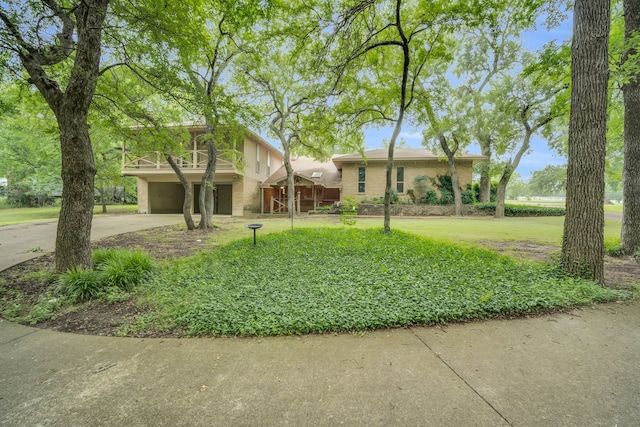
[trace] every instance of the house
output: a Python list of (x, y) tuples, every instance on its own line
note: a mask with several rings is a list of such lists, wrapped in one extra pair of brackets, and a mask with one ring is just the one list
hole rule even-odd
[[(214, 213), (240, 216), (247, 212), (259, 212), (261, 207), (260, 200), (260, 186), (272, 173), (280, 168), (283, 163), (282, 153), (255, 133), (246, 130), (244, 140), (232, 154), (218, 153), (214, 182)], [(138, 212), (151, 214), (182, 213), (182, 206), (184, 198), (184, 189), (177, 176), (161, 153), (157, 152), (143, 155), (135, 155), (124, 145), (122, 152), (122, 175), (138, 177)], [(204, 132), (204, 126), (193, 125), (188, 128), (190, 139), (187, 149), (188, 154), (176, 160), (190, 184), (195, 196), (192, 208), (193, 213), (200, 213), (198, 195), (201, 184), (201, 179), (207, 163), (207, 148), (199, 145), (199, 141)]]
[[(291, 164), (294, 171), (294, 176), (296, 200), (296, 212), (307, 212), (322, 206), (332, 205), (340, 201), (341, 186), (342, 186), (340, 172), (333, 162), (320, 162), (308, 157), (298, 157), (291, 160)], [(262, 184), (262, 213), (287, 213), (288, 186), (286, 169), (283, 165), (270, 177)]]
[[(388, 149), (377, 149), (354, 154), (334, 156), (331, 161), (322, 163), (306, 157), (302, 157), (292, 160), (296, 190), (296, 211), (304, 212), (341, 201), (348, 197), (361, 201), (384, 196)], [(392, 175), (392, 185), (401, 197), (407, 194), (407, 190), (412, 188), (414, 179), (422, 174), (435, 179), (436, 175), (447, 175), (449, 171), (447, 160), (424, 149), (395, 149), (394, 154), (394, 169)], [(263, 183), (262, 213), (279, 213), (287, 211), (287, 180), (285, 167), (283, 166)], [(483, 161), (485, 157), (478, 155), (465, 154), (456, 158), (460, 185), (463, 189), (472, 183), (472, 169), (474, 164)]]
[[(218, 155), (214, 184), (214, 213), (240, 216), (246, 213), (287, 213), (287, 176), (282, 153), (270, 144), (254, 133), (247, 131), (243, 142), (232, 157), (224, 153)], [(387, 149), (377, 149), (354, 154), (336, 155), (328, 162), (320, 162), (308, 157), (296, 157), (291, 160), (294, 174), (296, 201), (296, 211), (305, 212), (342, 201), (348, 196), (360, 201), (384, 196), (387, 156)], [(181, 213), (184, 196), (184, 190), (177, 177), (161, 153), (135, 155), (123, 147), (122, 174), (138, 177), (138, 212), (155, 214), (168, 213)], [(402, 198), (412, 186), (414, 178), (420, 175), (431, 177), (448, 174), (448, 164), (446, 160), (425, 149), (395, 149), (392, 186)], [(207, 162), (207, 149), (198, 145), (199, 138), (204, 134), (204, 126), (189, 126), (190, 138), (187, 155), (177, 159), (195, 195), (199, 193), (201, 178)], [(460, 183), (462, 189), (472, 182), (472, 166), (486, 158), (482, 156), (465, 154), (456, 158)], [(195, 196), (192, 208), (192, 213), (199, 213), (199, 200)]]
[[(363, 154), (358, 153), (334, 157), (332, 160), (342, 177), (342, 186), (341, 199), (348, 197), (354, 198), (358, 201), (384, 196), (386, 181), (386, 172), (388, 153), (387, 149), (366, 150)], [(392, 175), (392, 187), (401, 197), (407, 194), (407, 190), (411, 189), (415, 178), (423, 174), (433, 179), (438, 175), (449, 175), (449, 167), (446, 158), (436, 155), (427, 149), (404, 149), (400, 148), (394, 150), (394, 161)], [(472, 183), (472, 166), (486, 159), (484, 156), (468, 154), (463, 154), (455, 159), (458, 174), (460, 187), (463, 189)]]

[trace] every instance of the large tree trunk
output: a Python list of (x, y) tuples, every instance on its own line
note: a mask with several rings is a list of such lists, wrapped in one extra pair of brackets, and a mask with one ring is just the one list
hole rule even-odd
[(168, 162), (178, 177), (184, 189), (185, 194), (183, 202), (183, 214), (185, 221), (188, 230), (194, 230), (196, 227), (191, 214), (191, 207), (193, 203), (193, 194), (191, 190), (190, 184), (184, 175), (182, 171), (175, 161), (171, 155), (166, 156)]
[(290, 157), (290, 150), (288, 147), (285, 149), (284, 162), (285, 167), (287, 174), (287, 179), (288, 215), (289, 218), (294, 218), (296, 213), (295, 202), (295, 185), (294, 172), (291, 164)]
[(398, 121), (397, 121), (389, 143), (387, 165), (386, 164), (384, 203), (384, 216), (383, 233), (391, 233), (390, 222), (390, 214), (392, 175), (394, 160), (394, 149), (396, 142), (401, 130), (404, 113), (404, 109), (401, 107)]
[(462, 201), (461, 190), (459, 185), (459, 181), (456, 164), (455, 163), (455, 154), (458, 149), (458, 145), (456, 142), (456, 149), (451, 150), (443, 133), (439, 133), (439, 139), (440, 145), (447, 157), (453, 192), (454, 192), (454, 215), (458, 217), (462, 216)]
[[(14, 22), (1, 8), (0, 19), (4, 25), (2, 38), (7, 52), (14, 51), (29, 76), (28, 82), (34, 84), (47, 102), (56, 117), (60, 134), (62, 161), (61, 177), (63, 182), (62, 203), (57, 229), (56, 246), (56, 271), (63, 272), (75, 267), (92, 267), (90, 240), (94, 198), (94, 178), (96, 170), (89, 136), (88, 113), (93, 97), (99, 73), (102, 31), (109, 0), (85, 0), (72, 7), (61, 6), (56, 2), (38, 2), (38, 6), (25, 1), (25, 15), (18, 18), (24, 22)], [(50, 44), (34, 38), (32, 32), (40, 32), (39, 24), (44, 18), (48, 24), (55, 20), (57, 34), (48, 34), (56, 39)], [(57, 76), (48, 76), (46, 69), (68, 60), (72, 61), (69, 73), (62, 77), (66, 84), (56, 81)], [(65, 73), (59, 66), (56, 71)]]
[[(622, 87), (624, 100), (624, 155), (623, 178), (623, 214), (621, 238), (622, 250), (627, 254), (633, 254), (640, 249), (640, 73)], [(640, 0), (624, 0), (625, 34), (625, 41), (629, 40), (634, 33), (640, 32)], [(629, 55), (636, 54), (635, 50), (625, 52), (625, 62)]]
[(103, 185), (98, 190), (100, 194), (102, 210), (101, 212), (104, 214), (108, 213), (107, 212), (106, 201), (105, 193), (106, 191)]
[(603, 207), (604, 191), (604, 177), (609, 74), (608, 49), (610, 18), (610, 2), (606, 0), (576, 0), (574, 10), (573, 36), (571, 53), (572, 60), (571, 110), (569, 127), (566, 212), (561, 260), (562, 266), (568, 274), (591, 278), (599, 282), (604, 282), (604, 211)]
[(61, 141), (62, 167), (61, 174), (63, 183), (62, 202), (57, 229), (56, 242), (56, 271), (63, 272), (78, 266), (92, 268), (92, 260), (90, 240), (94, 201), (94, 180), (96, 169), (89, 134), (86, 112), (76, 110), (77, 104), (65, 102), (57, 115)]
[(201, 216), (199, 227), (201, 229), (206, 229), (213, 228), (212, 218), (213, 212), (213, 191), (215, 172), (217, 160), (217, 151), (213, 141), (213, 134), (214, 130), (212, 125), (207, 122), (205, 130), (205, 137), (207, 148), (207, 155), (208, 155), (206, 168), (202, 178), (199, 196), (199, 201)]
[(510, 165), (505, 165), (505, 169), (498, 184), (496, 198), (496, 204), (494, 217), (500, 219), (505, 217), (505, 204), (506, 188), (509, 181), (512, 175), (513, 170)]
[(536, 129), (537, 129), (552, 119), (546, 118), (532, 129), (526, 119), (526, 110), (522, 110), (521, 115), (525, 129), (525, 134), (523, 139), (523, 143), (520, 147), (514, 158), (509, 160), (505, 166), (500, 180), (498, 185), (496, 197), (496, 207), (494, 217), (497, 218), (505, 218), (505, 208), (506, 188), (514, 172), (517, 168), (524, 154), (529, 150), (531, 137)]
[(487, 160), (483, 161), (479, 166), (480, 170), (480, 186), (479, 203), (489, 203), (491, 200), (491, 180), (490, 176), (491, 156), (491, 145), (490, 141), (481, 141), (480, 143), (482, 155), (487, 157)]

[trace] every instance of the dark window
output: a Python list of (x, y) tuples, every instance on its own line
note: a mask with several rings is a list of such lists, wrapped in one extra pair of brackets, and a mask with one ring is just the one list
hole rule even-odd
[(396, 189), (398, 193), (404, 193), (404, 166), (398, 166), (397, 168), (397, 172)]
[(358, 170), (358, 192), (360, 193), (364, 193), (365, 191), (365, 178), (366, 176), (365, 167), (359, 167)]

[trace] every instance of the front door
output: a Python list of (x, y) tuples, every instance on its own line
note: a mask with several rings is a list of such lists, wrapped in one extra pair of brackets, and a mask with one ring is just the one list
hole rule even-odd
[(232, 184), (215, 184), (216, 189), (214, 193), (215, 206), (214, 213), (218, 214), (227, 215), (232, 215)]

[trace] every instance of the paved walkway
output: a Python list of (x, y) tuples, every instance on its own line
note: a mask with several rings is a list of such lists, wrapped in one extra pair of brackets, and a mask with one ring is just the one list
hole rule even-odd
[[(158, 426), (212, 426), (343, 425), (402, 426), (638, 426), (640, 411), (640, 303), (600, 305), (537, 318), (376, 331), (369, 333), (270, 338), (188, 339), (139, 339), (74, 335), (30, 328), (0, 320), (0, 425), (13, 426)], [(110, 220), (115, 233), (118, 220)]]
[[(19, 263), (39, 256), (44, 252), (53, 252), (55, 248), (55, 241), (57, 229), (57, 220), (30, 223), (13, 225), (0, 227), (0, 271)], [(130, 215), (106, 216), (95, 216), (92, 222), (92, 239), (97, 240), (108, 236), (151, 228), (159, 226), (178, 224), (184, 220), (182, 215), (142, 215), (132, 214)]]

